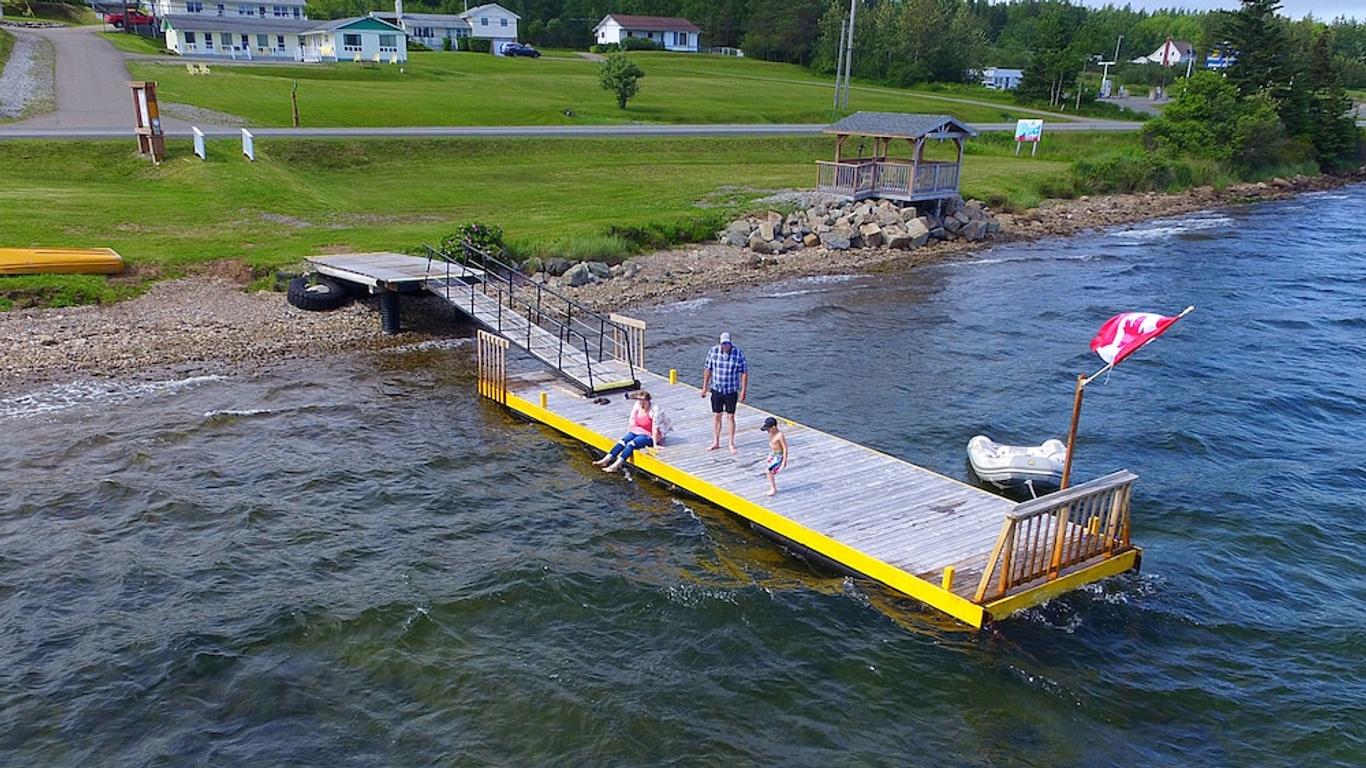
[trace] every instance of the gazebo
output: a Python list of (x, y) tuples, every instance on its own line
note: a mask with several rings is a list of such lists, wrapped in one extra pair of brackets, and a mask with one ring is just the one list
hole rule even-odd
[[(976, 131), (952, 116), (860, 111), (826, 128), (823, 133), (836, 135), (835, 162), (818, 161), (818, 190), (856, 200), (876, 197), (909, 202), (936, 200), (957, 195), (965, 138), (977, 135)], [(930, 139), (955, 141), (958, 159), (951, 161), (924, 161), (925, 143)], [(872, 138), (873, 146), (871, 156), (845, 160), (845, 143), (851, 135)], [(910, 159), (888, 158), (888, 152), (893, 140), (904, 139), (912, 146)]]

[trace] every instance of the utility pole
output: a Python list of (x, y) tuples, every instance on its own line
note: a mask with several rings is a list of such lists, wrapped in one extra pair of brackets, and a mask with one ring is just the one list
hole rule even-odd
[(855, 36), (855, 22), (858, 0), (850, 0), (850, 9), (848, 29), (848, 40), (845, 53), (846, 59), (845, 68), (843, 107), (847, 109), (849, 100), (850, 84), (852, 73), (852, 59)]
[(841, 97), (842, 78), (844, 62), (844, 54), (848, 19), (842, 19), (838, 45), (836, 61), (837, 67), (834, 94), (833, 109), (837, 111), (840, 107)]

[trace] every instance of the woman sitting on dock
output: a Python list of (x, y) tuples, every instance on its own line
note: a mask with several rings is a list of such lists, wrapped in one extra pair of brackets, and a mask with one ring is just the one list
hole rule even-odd
[(643, 390), (634, 394), (635, 403), (630, 414), (628, 431), (624, 437), (614, 445), (609, 453), (593, 464), (609, 472), (616, 472), (629, 459), (635, 450), (656, 445), (662, 442), (661, 428), (663, 419), (657, 408), (652, 407), (651, 395)]

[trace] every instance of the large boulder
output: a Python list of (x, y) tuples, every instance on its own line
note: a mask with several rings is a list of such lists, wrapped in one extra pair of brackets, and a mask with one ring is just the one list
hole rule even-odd
[(876, 247), (882, 244), (883, 240), (882, 230), (879, 224), (874, 222), (870, 222), (863, 225), (859, 228), (859, 233), (864, 243), (868, 247)]
[(759, 230), (751, 235), (748, 243), (749, 247), (756, 253), (765, 254), (773, 253), (775, 250), (775, 245), (771, 238), (767, 239), (762, 236)]
[(589, 284), (596, 281), (596, 278), (586, 262), (581, 262), (571, 267), (563, 273), (563, 283), (571, 287), (578, 287)]
[(913, 218), (906, 221), (904, 226), (909, 236), (913, 239), (921, 237), (928, 237), (929, 233), (932, 229), (923, 218)]
[(751, 235), (751, 244), (756, 236), (766, 241), (772, 241), (780, 232), (778, 226), (772, 220), (767, 220), (759, 223), (759, 225), (755, 235)]
[(598, 279), (605, 279), (611, 276), (611, 269), (609, 265), (604, 262), (599, 261), (585, 262), (588, 269), (593, 276)]
[(898, 227), (888, 229), (883, 231), (886, 247), (893, 249), (904, 250), (912, 247), (913, 238), (903, 228)]
[(563, 258), (556, 257), (545, 260), (543, 266), (546, 273), (553, 276), (561, 276), (572, 266), (571, 262)]
[(814, 233), (806, 233), (802, 239), (802, 244), (807, 247), (813, 247), (820, 244), (820, 238)]
[(988, 227), (986, 221), (976, 220), (970, 222), (962, 227), (960, 233), (963, 238), (969, 241), (979, 241), (985, 239), (988, 233)]
[(825, 247), (832, 250), (848, 250), (851, 246), (851, 239), (848, 230), (833, 230), (825, 233), (819, 235), (820, 243)]

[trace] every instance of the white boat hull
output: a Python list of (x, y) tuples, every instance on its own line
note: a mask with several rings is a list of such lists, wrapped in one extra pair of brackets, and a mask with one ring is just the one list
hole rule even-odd
[(1029, 487), (1034, 490), (1057, 488), (1060, 484), (1066, 456), (1066, 446), (1060, 440), (1052, 439), (1036, 446), (1014, 446), (996, 443), (984, 435), (972, 437), (967, 446), (967, 457), (973, 472), (984, 482), (1003, 490)]

